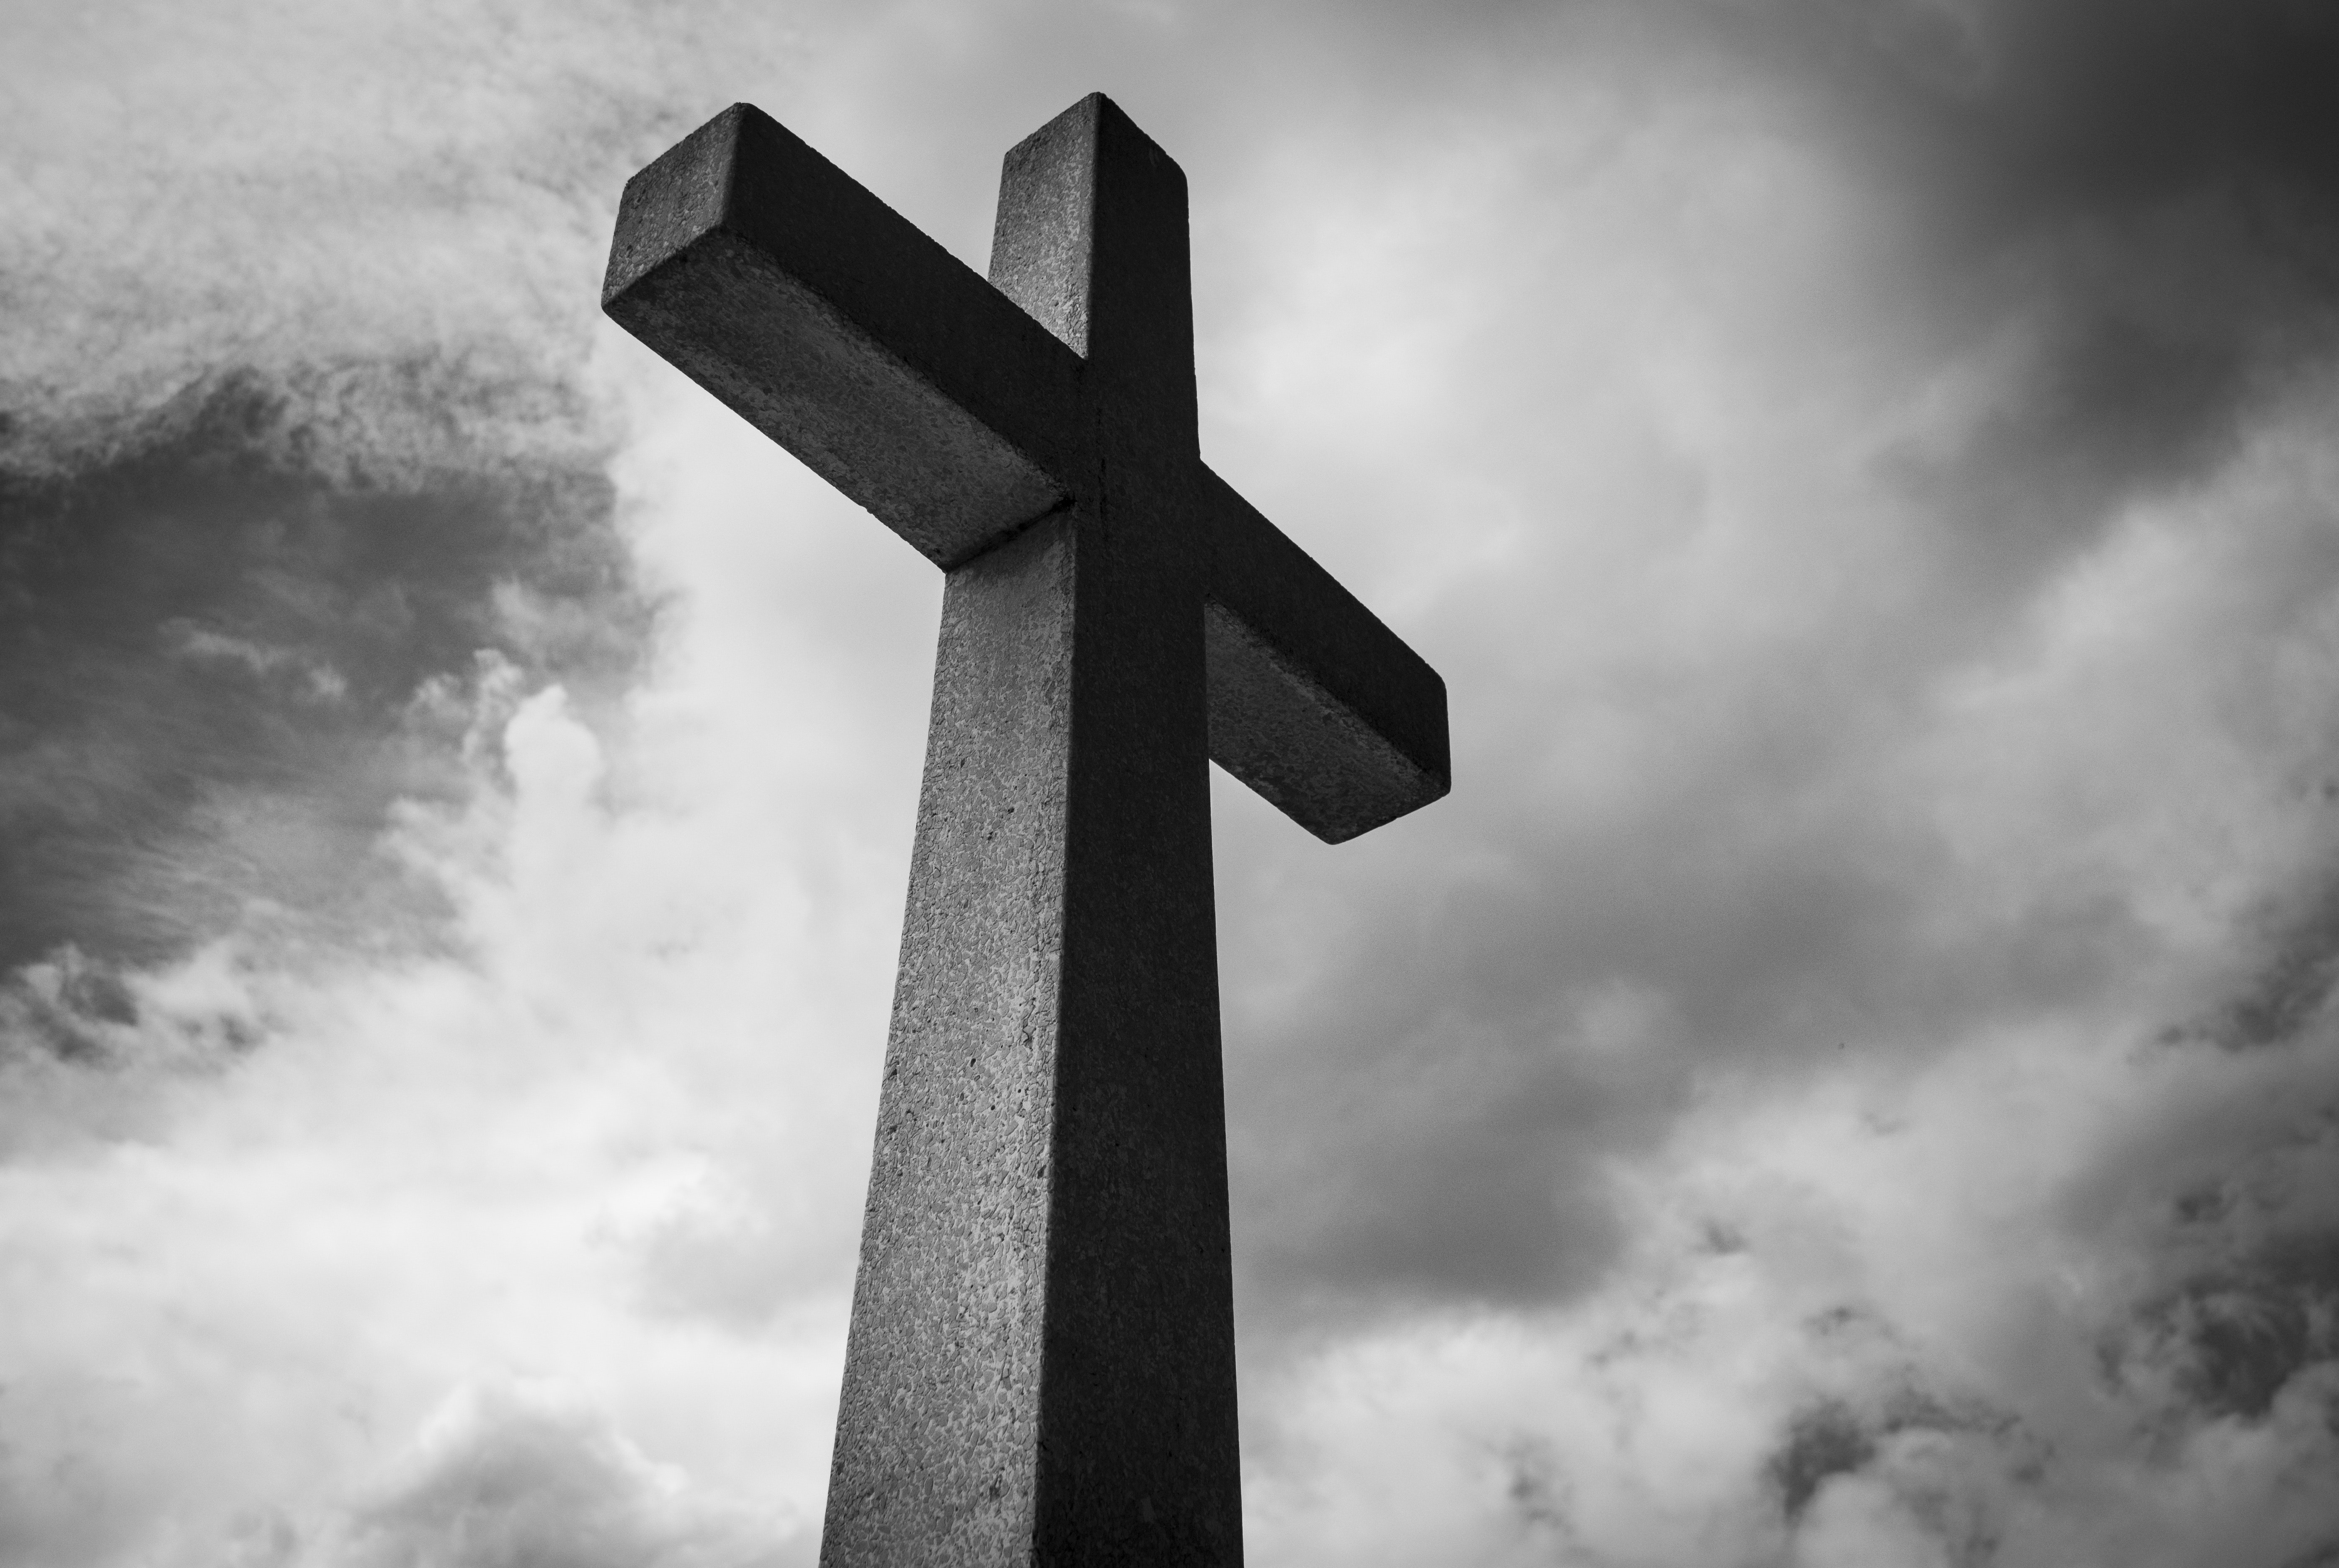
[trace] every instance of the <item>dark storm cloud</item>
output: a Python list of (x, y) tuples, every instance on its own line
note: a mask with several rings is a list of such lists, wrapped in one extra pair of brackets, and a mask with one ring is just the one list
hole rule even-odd
[[(1456, 804), (1481, 826), (1421, 825), (1445, 867), (1499, 853), (1499, 873), (1337, 883), (1347, 904), (1386, 911), (1337, 993), (1313, 995), (1314, 1016), (1277, 1018), (1271, 1050), (1237, 1040), (1229, 1059), (1239, 1189), (1261, 1195), (1239, 1228), (1257, 1290), (1272, 1297), (1518, 1302), (1563, 1297), (1597, 1277), (1621, 1237), (1604, 1172), (1671, 1128), (1695, 1073), (1801, 1073), (1836, 1054), (1938, 1050), (1993, 1024), (2090, 1003), (2160, 960), (2120, 885), (2043, 887), (2019, 907), (1960, 922), (1962, 867), (1921, 814), (1904, 811), (1887, 758), (1922, 739), (1935, 684), (2008, 631), (2137, 503), (2198, 490), (2247, 451), (2265, 408), (2333, 361), (2339, 284), (2339, 17), (2312, 6), (2054, 4), (1680, 6), (1629, 25), (1619, 9), (1473, 7), (1473, 23), (1530, 42), (1592, 25), (1655, 82), (1697, 83), (1709, 64), (1647, 66), (1647, 52), (1694, 44), (1788, 91), (1787, 108), (1756, 123), (1868, 179), (1875, 232), (1842, 237), (1870, 251), (1906, 325), (1909, 380), (1969, 379), (1965, 404), (1864, 455), (1889, 512), (1873, 528), (1912, 528), (1908, 582), (1878, 581), (1872, 606), (1812, 610), (1814, 643), (1763, 649), (1761, 667), (1713, 676), (1742, 711), (1650, 752), (1633, 807), (1598, 823), (1568, 823), (1535, 798), (1458, 804), (1538, 774), (1578, 695), (1525, 676), (1548, 600), (1483, 601), (1425, 635), (1451, 664), (1519, 682), (1495, 694), (1457, 688)], [(2220, 1029), (2245, 1036), (2298, 1024), (2330, 989), (2332, 922), (2306, 916)], [(1515, 469), (1549, 439), (1535, 419), (1488, 399)], [(1594, 1046), (1599, 1017), (1642, 1009), (1629, 1045)], [(1472, 698), (1510, 705), (1498, 734), (1470, 735)], [(1787, 386), (1810, 371), (1791, 351), (1764, 368)], [(1442, 888), (1435, 909), (1409, 908), (1416, 886)], [(1473, 67), (1499, 95), (1502, 74), (1482, 58)], [(1639, 723), (1664, 725), (1662, 687)]]
[(1243, 1191), (1258, 1195), (1237, 1228), (1262, 1323), (1295, 1309), (1337, 1317), (1350, 1310), (1462, 1299), (1509, 1304), (1540, 1300), (1594, 1280), (1622, 1238), (1600, 1194), (1599, 1159), (1647, 1126), (1647, 1110), (1531, 1038), (1515, 1044), (1457, 1019), (1393, 1035), (1384, 1016), (1347, 1039), (1376, 1043), (1370, 1054), (1346, 1052), (1312, 1032), (1269, 1057), (1237, 1057), (1229, 1093), (1241, 1103), (1233, 1131)]
[[(346, 939), (394, 941), (416, 912), (372, 847), (397, 797), (441, 794), (453, 786), (451, 741), (412, 705), (431, 684), (467, 681), (484, 654), (590, 692), (622, 676), (640, 646), (646, 622), (614, 529), (608, 485), (589, 464), (477, 453), (443, 442), (435, 464), (392, 453), (333, 452), (287, 390), (247, 374), (202, 380), (84, 467), (23, 462), (0, 473), (0, 966), (10, 969), (66, 946), (95, 963), (153, 964), (236, 927), (257, 906), (276, 919), (323, 916)], [(389, 367), (367, 396), (393, 411), (457, 400), (463, 390), (425, 366)]]
[[(1819, 1030), (1860, 1028), (1873, 1017), (1842, 982), (1910, 920), (1907, 901), (1846, 862), (1831, 864), (1782, 844), (1772, 856), (1746, 857), (1727, 828), (1697, 819), (1698, 802), (1682, 801), (1615, 836), (1548, 845), (1497, 879), (1456, 887), (1441, 907), (1380, 936), (1350, 988), (1316, 999), (1315, 1017), (1288, 1020), (1272, 1051), (1240, 1047), (1230, 1055), (1231, 1094), (1247, 1125), (1273, 1131), (1241, 1152), (1268, 1200), (1249, 1223), (1265, 1278), (1366, 1296), (1453, 1297), (1519, 1304), (1595, 1280), (1621, 1238), (1601, 1174), (1607, 1160), (1659, 1135), (1683, 1103), (1692, 1058), (1728, 1045), (1756, 1057), (1807, 1048)], [(1355, 900), (1403, 903), (1402, 891), (1386, 887)]]
[(2051, 1461), (2051, 1452), (2010, 1416), (1976, 1405), (1949, 1403), (1903, 1386), (1860, 1408), (1841, 1399), (1825, 1399), (1794, 1413), (1764, 1468), (1764, 1479), (1788, 1528), (1805, 1526), (1825, 1488), (1842, 1478), (1860, 1477), (1894, 1494), (1949, 1563), (1980, 1564), (1995, 1561), (2006, 1530), (2005, 1493), (2037, 1484)]
[(2324, 1011), (2339, 981), (2339, 879), (2309, 885), (2301, 907), (2285, 908), (2275, 901), (2242, 944), (2242, 958), (2248, 967), (2246, 977), (2204, 1018), (2171, 1031), (2171, 1040), (2197, 1037), (2231, 1049), (2287, 1045), (2307, 1034)]
[[(2148, 1300), (2107, 1333), (2101, 1351), (2105, 1379), (2116, 1391), (2138, 1392), (2149, 1403), (2173, 1394), (2171, 1414), (2188, 1423), (2230, 1416), (2252, 1422), (2265, 1419), (2280, 1393), (2302, 1374), (2319, 1366), (2339, 1364), (2339, 1232), (2277, 1244), (2227, 1268), (2196, 1275)], [(2165, 1379), (2166, 1388), (2137, 1387)]]
[[(1822, 706), (1795, 721), (1760, 707), (1617, 819), (1557, 836), (1531, 817), (1509, 824), (1516, 856), (1499, 874), (1454, 880), (1436, 903), (1370, 935), (1354, 982), (1229, 1052), (1239, 1163), (1261, 1206), (1239, 1228), (1260, 1283), (1311, 1298), (1530, 1302), (1560, 1298), (1597, 1280), (1624, 1238), (1605, 1173), (1665, 1135), (1702, 1073), (1786, 1079), (1880, 1055), (1922, 1054), (1999, 1022), (2098, 997), (2147, 947), (2120, 908), (2079, 890), (1952, 936), (1935, 919), (1956, 878), (1940, 845), (1870, 794), (1859, 755)], [(1368, 884), (1345, 890), (1357, 906), (1403, 908), (1402, 886)], [(1776, 748), (1781, 724), (1809, 730), (1768, 761), (1738, 747)], [(1734, 804), (1716, 801), (1717, 779), (1742, 792)]]
[(1973, 5), (1903, 0), (1893, 5), (1791, 6), (1811, 29), (1785, 35), (1819, 43), (1801, 62), (1889, 177), (1905, 181), (1935, 288), (1952, 311), (2027, 315), (2038, 345), (2013, 399), (1993, 412), (1945, 476), (1975, 524), (2081, 530), (2128, 494), (2197, 477), (2231, 454), (2240, 417), (2303, 364), (2327, 362), (2339, 314), (2339, 14), (2295, 0), (1986, 0)]
[(2100, 1326), (2097, 1357), (2104, 1386), (2166, 1439), (2220, 1419), (2263, 1424), (2286, 1390), (2305, 1388), (2312, 1375), (2339, 1374), (2339, 1031), (2320, 1007), (2327, 990), (2327, 912), (2318, 909), (2304, 929), (2317, 932), (2313, 963), (2301, 959), (2299, 939), (2277, 945), (2265, 972), (2204, 1031), (2172, 1031), (2156, 1049), (2179, 1060), (2208, 1041), (2242, 1054), (2247, 1072), (2221, 1093), (2190, 1096), (2154, 1122), (2138, 1122), (2105, 1157), (2073, 1198), (2073, 1222), (2122, 1249), (2132, 1287)]
[(2339, 104), (2328, 89), (2339, 64), (2339, 16), (2314, 0), (2050, 0), (2044, 4), (1997, 0), (1978, 9), (1980, 113), (1999, 129), (1995, 153), (2008, 197), (2030, 210), (2141, 206), (2199, 190), (2259, 205), (2271, 241), (2302, 237), (2281, 223), (2284, 209), (2316, 208), (2324, 218), (2339, 201)]
[(2303, 267), (2328, 257), (2328, 220), (2339, 200), (2339, 114), (2327, 86), (2339, 64), (2339, 17), (2307, 0), (1785, 0), (1771, 6), (1701, 8), (1737, 45), (1830, 93), (1833, 110), (1862, 115), (1870, 137), (1847, 144), (1894, 156), (1934, 159), (1926, 200), (1950, 203), (1949, 214), (1997, 232), (2109, 213), (2133, 214), (2197, 195), (2236, 203), (2257, 221), (2259, 243)]
[(1772, 1455), (1766, 1468), (1784, 1514), (1791, 1524), (1800, 1519), (1823, 1484), (1835, 1476), (1857, 1473), (1876, 1457), (1876, 1438), (1869, 1425), (1840, 1401), (1828, 1401), (1798, 1414), (1791, 1423), (1784, 1444)]
[[(393, 799), (447, 788), (456, 735), (417, 695), (469, 680), (485, 654), (590, 703), (616, 691), (646, 632), (602, 468), (618, 436), (588, 380), (599, 251), (621, 182), (691, 112), (671, 84), (697, 47), (626, 0), (538, 15), (455, 5), (335, 15), (260, 4), (124, 15), (35, 8), (14, 33), (6, 131), (16, 146), (0, 268), (9, 320), (0, 366), (0, 971), (70, 945), (84, 965), (152, 964), (250, 919), (291, 922), (337, 942), (399, 940), (428, 914), (370, 853)], [(770, 71), (777, 56), (750, 45), (737, 69)]]
[(2254, 388), (2249, 350), (2212, 335), (2203, 339), (2074, 302), (2068, 318), (2047, 327), (2005, 407), (1991, 410), (1952, 451), (1936, 455), (1894, 453), (1886, 459), (1910, 488), (1952, 525), (1944, 565), (1951, 579), (1999, 604), (2008, 601), (2093, 543), (2123, 502), (2186, 483), (2235, 456), (2244, 431), (2243, 403)]

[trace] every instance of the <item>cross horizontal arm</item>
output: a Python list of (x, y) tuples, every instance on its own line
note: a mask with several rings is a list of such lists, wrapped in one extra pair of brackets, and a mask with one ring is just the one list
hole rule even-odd
[(607, 313), (944, 568), (958, 565), (1067, 500), (1072, 477), (1084, 472), (1079, 358), (992, 286), (767, 115), (735, 104), (633, 177), (623, 192), (603, 300)]
[(1344, 842), (1440, 798), (1451, 788), (1446, 704), (1443, 678), (1318, 564), (1205, 465), (1199, 481), (1210, 546), (1205, 621), (1209, 753), (1214, 761), (1327, 843)]

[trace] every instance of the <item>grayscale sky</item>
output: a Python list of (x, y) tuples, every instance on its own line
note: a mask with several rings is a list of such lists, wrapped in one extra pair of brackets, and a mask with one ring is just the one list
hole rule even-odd
[(1204, 455), (1442, 669), (1453, 696), (1456, 793), (1416, 817), (1330, 850), (1221, 776), (1215, 785), (1249, 1556), (1258, 1564), (2311, 1568), (2339, 1547), (2339, 16), (2305, 0), (1550, 0), (1544, 4), (1249, 3), (12, 0), (0, 89), (0, 1562), (36, 1568), (777, 1568), (813, 1562), (914, 803), (939, 576), (900, 542), (597, 315), (604, 246), (626, 175), (730, 101), (755, 101), (979, 270), (1003, 149), (1091, 89), (1110, 93), (1189, 176)]

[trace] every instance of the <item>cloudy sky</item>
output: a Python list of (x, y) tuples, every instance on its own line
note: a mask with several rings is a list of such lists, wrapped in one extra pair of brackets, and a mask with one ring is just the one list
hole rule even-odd
[(930, 565), (597, 315), (605, 244), (626, 175), (730, 101), (756, 102), (979, 270), (1003, 149), (1087, 91), (1105, 90), (1182, 163), (1191, 184), (1204, 455), (1443, 671), (1453, 699), (1456, 792), (1414, 818), (1327, 849), (1221, 775), (1214, 780), (1249, 1558), (1265, 1565), (2339, 1564), (2339, 20), (2310, 0), (1552, 0), (1544, 4), (638, 0), (8, 0), (0, 129), (0, 1562), (43, 1568), (780, 1568), (814, 1560), (905, 873), (941, 579)]

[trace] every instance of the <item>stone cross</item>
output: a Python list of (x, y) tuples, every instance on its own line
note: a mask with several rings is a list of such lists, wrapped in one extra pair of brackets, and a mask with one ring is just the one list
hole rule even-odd
[(1437, 798), (1449, 788), (1445, 689), (1435, 672), (1199, 459), (1184, 174), (1116, 105), (1091, 94), (1006, 154), (987, 283), (768, 116), (744, 104), (724, 112), (632, 178), (623, 193), (603, 301), (608, 314), (905, 538), (947, 573), (924, 772), (821, 1556), (824, 1568), (924, 1564), (1239, 1564), (1241, 1552), (1224, 1118), (1207, 758), (1330, 843), (1350, 838)]

